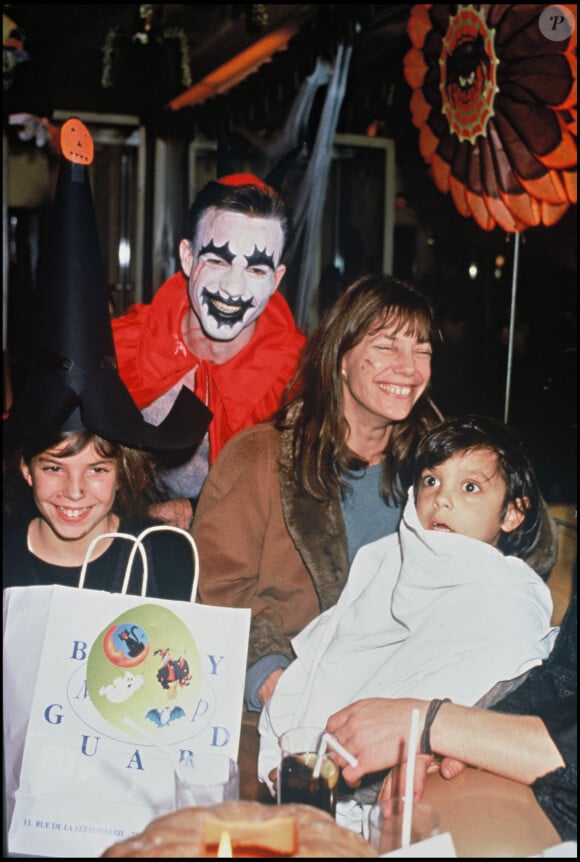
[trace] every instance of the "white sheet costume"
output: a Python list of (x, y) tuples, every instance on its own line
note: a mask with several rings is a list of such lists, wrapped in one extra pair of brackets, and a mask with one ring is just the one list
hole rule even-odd
[(279, 679), (274, 693), (262, 712), (259, 723), (260, 739), (258, 775), (273, 790), (267, 775), (279, 762), (278, 736), (293, 725), (324, 726), (330, 714), (362, 697), (449, 697), (458, 704), (473, 705), (499, 681), (511, 680), (542, 662), (550, 654), (558, 629), (550, 626), (553, 605), (549, 588), (525, 562), (478, 540), (455, 534), (423, 530), (419, 522), (411, 489), (398, 532), (361, 548), (354, 559), (345, 588), (337, 604), (312, 621), (292, 641), (297, 657)]

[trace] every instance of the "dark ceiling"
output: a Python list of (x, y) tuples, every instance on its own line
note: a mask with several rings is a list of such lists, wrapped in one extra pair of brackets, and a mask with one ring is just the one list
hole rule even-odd
[[(393, 103), (394, 85), (402, 81), (402, 57), (408, 45), (405, 29), (411, 5), (361, 4), (161, 4), (150, 6), (152, 17), (147, 45), (143, 41), (145, 19), (140, 13), (144, 6), (125, 4), (9, 4), (3, 10), (20, 27), (29, 59), (17, 66), (11, 88), (5, 93), (5, 112), (27, 112), (50, 117), (54, 109), (138, 115), (144, 123), (162, 133), (183, 129), (212, 133), (212, 125), (227, 118), (251, 120), (255, 131), (266, 131), (286, 111), (304, 77), (313, 71), (317, 57), (332, 59), (339, 41), (353, 45), (349, 86), (340, 123), (344, 131), (363, 133), (378, 112), (386, 114)], [(207, 100), (203, 105), (171, 112), (167, 103), (188, 89), (182, 69), (182, 44), (186, 44), (192, 85), (268, 33), (290, 23), (299, 28), (286, 50), (279, 52), (227, 94)]]
[[(449, 195), (440, 195), (420, 155), (417, 129), (412, 125), (409, 105), (411, 91), (404, 78), (403, 59), (410, 46), (407, 25), (412, 4), (160, 4), (147, 7), (128, 4), (19, 4), (4, 4), (3, 11), (20, 29), (28, 59), (18, 64), (8, 82), (4, 75), (4, 114), (26, 112), (50, 118), (55, 110), (88, 113), (137, 115), (153, 136), (182, 135), (189, 139), (200, 133), (214, 139), (220, 130), (242, 129), (264, 139), (282, 128), (304, 78), (313, 72), (318, 58), (332, 61), (339, 43), (352, 46), (352, 56), (337, 132), (365, 135), (372, 123), (378, 134), (395, 140), (398, 177), (410, 205), (420, 220), (449, 235), (449, 243), (458, 248), (497, 242), (498, 228), (486, 237), (473, 221), (459, 216)], [(193, 107), (170, 110), (169, 102), (190, 89), (184, 82), (178, 33), (185, 39), (192, 85), (264, 36), (288, 24), (297, 27), (287, 46), (224, 94), (213, 97)], [(529, 250), (542, 249), (575, 270), (576, 211), (574, 206), (554, 229), (536, 228)], [(143, 45), (145, 7), (153, 11), (148, 41)], [(321, 105), (315, 101), (311, 116), (312, 136), (316, 131)], [(107, 44), (115, 49), (107, 56)]]

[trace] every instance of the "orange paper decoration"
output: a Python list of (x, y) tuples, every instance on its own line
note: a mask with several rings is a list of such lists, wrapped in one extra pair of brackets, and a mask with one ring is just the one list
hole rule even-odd
[[(419, 148), (436, 185), (443, 193), (450, 193), (459, 212), (489, 231), (498, 226), (507, 232), (518, 232), (530, 226), (555, 224), (577, 198), (577, 103), (576, 6), (512, 5), (495, 4), (465, 5), (418, 4), (412, 7), (407, 31), (413, 46), (404, 58), (405, 77), (413, 92), (410, 104), (413, 124), (419, 129)], [(552, 30), (547, 30), (547, 16), (560, 11), (563, 18), (550, 18)]]

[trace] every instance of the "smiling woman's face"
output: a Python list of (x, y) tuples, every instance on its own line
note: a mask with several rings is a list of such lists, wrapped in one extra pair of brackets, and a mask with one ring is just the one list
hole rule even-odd
[(182, 267), (189, 280), (188, 290), (191, 305), (206, 335), (213, 340), (231, 341), (258, 318), (283, 277), (286, 268), (280, 262), (284, 240), (280, 222), (273, 218), (254, 217), (235, 212), (210, 209), (201, 219), (193, 249), (185, 241), (180, 248)]
[(387, 424), (404, 420), (410, 413), (414, 405), (425, 391), (430, 381), (432, 348), (428, 342), (420, 342), (417, 336), (398, 331), (394, 324), (388, 324), (366, 336), (353, 348), (344, 355), (341, 366), (345, 416), (351, 428), (373, 421), (379, 424)]

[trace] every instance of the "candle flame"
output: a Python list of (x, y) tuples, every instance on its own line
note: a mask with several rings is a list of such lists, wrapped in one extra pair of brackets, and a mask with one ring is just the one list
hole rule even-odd
[(233, 858), (232, 846), (229, 834), (227, 831), (222, 831), (217, 853), (217, 858)]

